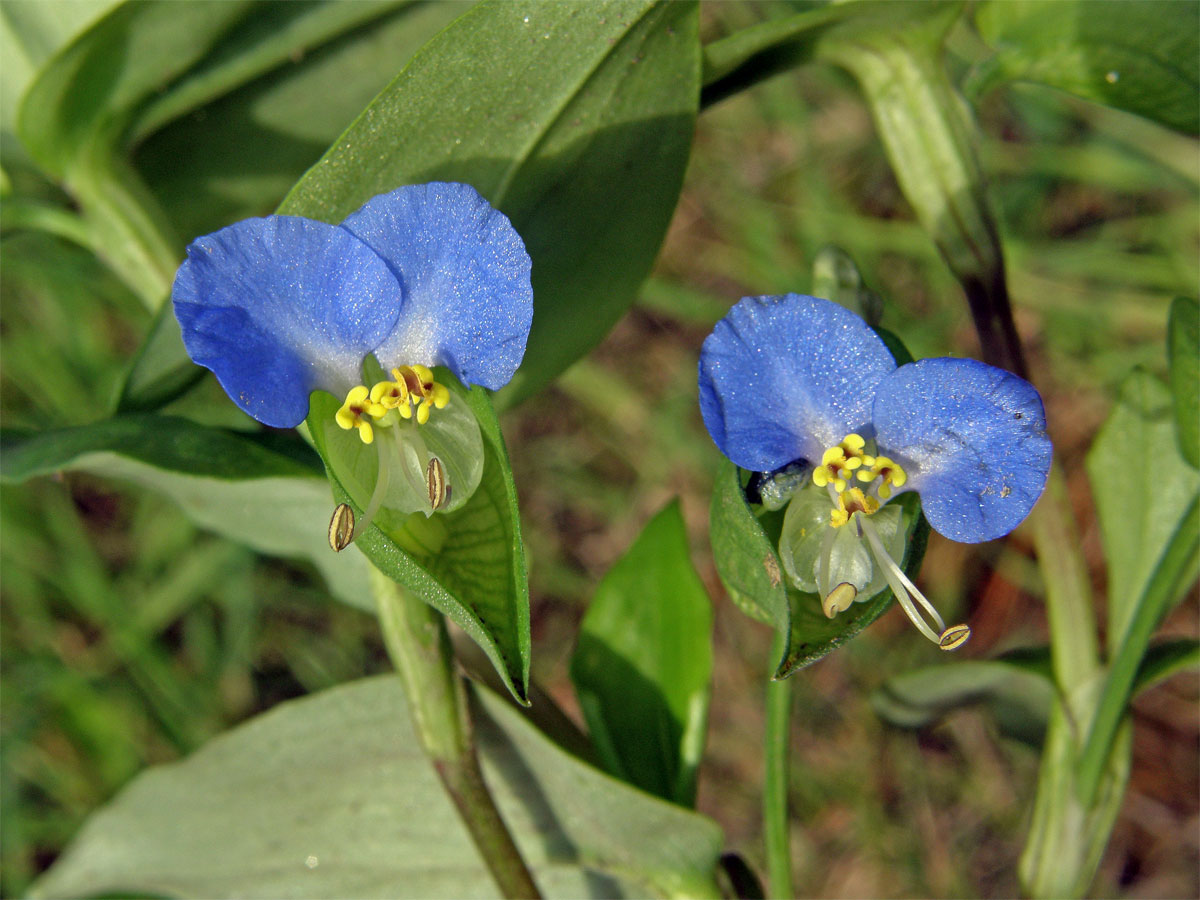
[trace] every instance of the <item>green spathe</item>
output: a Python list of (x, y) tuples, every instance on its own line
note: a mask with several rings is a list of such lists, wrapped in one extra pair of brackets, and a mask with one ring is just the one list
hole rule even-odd
[[(785, 514), (779, 545), (780, 557), (791, 582), (797, 589), (826, 596), (839, 584), (850, 583), (857, 589), (857, 602), (866, 602), (888, 586), (885, 575), (875, 562), (867, 541), (855, 521), (862, 513), (856, 513), (845, 525), (835, 528), (830, 523), (830, 501), (827, 490), (811, 483), (795, 494)], [(899, 506), (886, 505), (870, 517), (891, 558), (903, 559), (908, 531)]]

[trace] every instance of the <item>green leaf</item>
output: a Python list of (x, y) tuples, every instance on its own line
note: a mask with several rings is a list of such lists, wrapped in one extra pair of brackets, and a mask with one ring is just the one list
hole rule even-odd
[(689, 558), (686, 528), (677, 502), (673, 502), (651, 520), (633, 545), (602, 579), (583, 620), (570, 672), (589, 730), (607, 769), (632, 784), (664, 798), (690, 807), (695, 801), (696, 769), (703, 752), (712, 666), (712, 614), (710, 600)]
[(424, 47), (286, 198), (279, 211), (337, 222), (373, 196), (406, 183), (445, 180), (469, 182), (509, 217), (524, 240), (533, 261), (534, 323), (522, 368), (504, 394), (510, 400), (534, 391), (598, 342), (631, 302), (655, 257), (676, 202), (689, 150), (699, 93), (698, 13), (696, 3), (609, 2), (581, 4), (490, 2), (474, 7)]
[(1200, 641), (1188, 638), (1181, 638), (1164, 641), (1149, 648), (1142, 659), (1133, 688), (1135, 695), (1156, 685), (1183, 670), (1200, 666)]
[[(1090, 804), (1101, 784), (1105, 767), (1153, 632), (1196, 577), (1200, 564), (1200, 474), (1179, 457), (1174, 426), (1172, 397), (1164, 385), (1146, 372), (1134, 371), (1123, 385), (1118, 403), (1101, 430), (1086, 460), (1104, 540), (1109, 569), (1109, 646), (1112, 662), (1104, 681), (1078, 764), (1078, 789), (1083, 803)], [(1153, 466), (1146, 466), (1146, 452), (1153, 452)]]
[[(18, 117), (19, 134), (26, 149), (48, 175), (60, 180), (73, 196), (89, 224), (95, 249), (154, 310), (169, 290), (182, 247), (158, 201), (126, 158), (126, 147), (142, 140), (153, 130), (248, 80), (291, 66), (297, 57), (391, 10), (392, 3), (309, 4), (176, 2), (171, 4), (129, 3), (118, 7), (48, 61), (26, 93)], [(355, 105), (342, 109), (332, 136), (393, 73), (400, 61), (393, 57), (390, 67), (374, 75), (370, 87), (353, 98)], [(293, 167), (293, 177), (314, 160), (326, 142), (308, 146), (303, 166)], [(285, 173), (283, 182), (274, 182), (273, 202), (292, 180)], [(170, 161), (176, 173), (181, 171), (179, 153)], [(269, 153), (259, 153), (258, 160), (272, 158)]]
[(163, 91), (239, 25), (251, 7), (245, 2), (210, 3), (187, 2), (170, 4), (132, 3), (120, 5), (50, 59), (26, 92), (18, 114), (18, 133), (27, 152), (50, 177), (60, 180), (78, 204), (89, 226), (94, 249), (134, 290), (149, 309), (157, 309), (169, 289), (179, 255), (178, 241), (151, 194), (118, 150), (132, 115), (144, 102)]
[[(464, 3), (390, 3), (264, 4), (257, 8), (253, 33), (262, 39), (261, 44), (239, 34), (234, 36), (247, 52), (236, 56), (230, 40), (203, 61), (172, 90), (140, 113), (131, 128), (135, 164), (178, 233), (186, 237), (210, 233), (232, 221), (270, 211), (426, 41), (470, 7)], [(273, 49), (266, 37), (278, 25), (280, 38)], [(369, 14), (370, 23), (343, 30)], [(254, 71), (238, 71), (248, 60), (255, 63)]]
[(49, 61), (31, 86), (20, 110), (20, 134), (34, 158), (51, 174), (63, 175), (77, 157), (95, 153), (94, 143), (104, 144), (106, 152), (116, 154), (124, 142), (139, 143), (165, 124), (277, 68), (294, 65), (297, 54), (309, 51), (394, 10), (405, 1), (335, 4), (225, 2), (218, 4), (191, 1), (168, 4), (123, 3)]
[(1200, 305), (1195, 298), (1178, 297), (1172, 302), (1168, 322), (1168, 342), (1169, 382), (1174, 401), (1174, 409), (1178, 445), (1185, 460), (1194, 468), (1200, 468)]
[(22, 95), (42, 64), (54, 53), (91, 22), (115, 4), (116, 0), (64, 0), (51, 4), (36, 0), (7, 0), (0, 8), (0, 55), (4, 60), (4, 77), (0, 84), (0, 119), (5, 155), (16, 149), (9, 143), (15, 128), (15, 115)]
[[(256, 3), (219, 44), (217, 51), (203, 58), (169, 89), (140, 111), (129, 136), (132, 143), (138, 143), (165, 124), (224, 95), (234, 88), (256, 79), (278, 68), (293, 69), (298, 54), (312, 51), (405, 5), (414, 5), (411, 0), (377, 0), (367, 3), (302, 4)], [(393, 73), (398, 62), (393, 55)]]
[[(776, 549), (782, 512), (757, 518), (746, 501), (742, 486), (741, 471), (725, 460), (716, 480), (710, 512), (710, 536), (717, 572), (734, 602), (749, 616), (770, 625), (785, 635), (784, 652), (773, 677), (782, 679), (815, 662), (855, 636), (886, 611), (894, 596), (888, 589), (869, 600), (856, 603), (833, 619), (825, 618), (818, 594), (801, 592), (786, 586), (786, 577)], [(914, 579), (921, 565), (930, 530), (920, 511), (919, 499), (910, 491), (891, 501), (904, 509), (903, 525), (910, 533), (902, 569)]]
[(1054, 687), (1048, 672), (1048, 654), (1043, 652), (1035, 660), (1023, 655), (993, 660), (964, 660), (919, 669), (890, 678), (871, 695), (872, 706), (878, 715), (891, 724), (906, 728), (921, 728), (939, 719), (954, 709), (977, 703), (986, 703), (997, 720), (1002, 732), (1034, 746), (1039, 746), (1044, 736), (1054, 697)]
[[(497, 893), (461, 821), (413, 733), (399, 679), (385, 676), (357, 682), (284, 704), (213, 741), (183, 762), (148, 770), (92, 818), (61, 859), (32, 889), (32, 897), (149, 893), (172, 896), (487, 897)], [(498, 697), (480, 691), (475, 713), (477, 739), (486, 780), (541, 890), (549, 897), (634, 896), (718, 896), (714, 875), (722, 839), (719, 829), (708, 819), (653, 798), (587, 766), (552, 744)]]
[(328, 520), (333, 507), (328, 485), (306, 445), (269, 433), (257, 440), (245, 435), (201, 426), (186, 420), (163, 416), (129, 415), (81, 427), (22, 434), (7, 431), (0, 435), (0, 481), (13, 482), (62, 471), (83, 471), (134, 483), (170, 496), (196, 524), (270, 555), (308, 559), (316, 565), (336, 597), (352, 605), (374, 612), (363, 561), (352, 554), (333, 554), (327, 543)]
[(782, 566), (774, 543), (767, 535), (746, 501), (739, 470), (732, 462), (723, 458), (715, 481), (710, 510), (710, 542), (718, 575), (734, 603), (748, 616), (782, 631), (789, 627), (790, 615)]
[(211, 3), (188, 2), (167, 4), (122, 4), (50, 60), (26, 93), (17, 118), (21, 139), (32, 157), (51, 175), (63, 176), (78, 158), (93, 153), (92, 144), (112, 146), (114, 130), (119, 131), (127, 114), (206, 55), (218, 41), (247, 15), (251, 4), (244, 2)]
[[(453, 402), (465, 402), (478, 420), (483, 437), (484, 463), (481, 483), (464, 506), (451, 513), (390, 518), (383, 510), (354, 544), (383, 572), (459, 625), (487, 654), (515, 698), (526, 703), (530, 658), (528, 581), (515, 492), (505, 447), (488, 393), (480, 387), (465, 393), (455, 382)], [(364, 511), (358, 497), (340, 480), (336, 468), (326, 467), (337, 499), (351, 504), (358, 516)], [(313, 396), (310, 421), (332, 416), (340, 404), (331, 396), (318, 391)], [(324, 430), (313, 428), (311, 432), (317, 451), (329, 459)]]
[(886, 6), (895, 5), (889, 0), (859, 0), (853, 3), (829, 4), (779, 18), (772, 18), (705, 44), (703, 48), (703, 87), (702, 104), (706, 107), (781, 72), (807, 62), (812, 58), (819, 40), (825, 31), (847, 20), (869, 20)]
[(1172, 607), (1195, 580), (1200, 564), (1200, 499), (1193, 488), (1191, 503), (1179, 522), (1177, 529), (1154, 566), (1154, 574), (1135, 605), (1133, 617), (1114, 653), (1112, 662), (1101, 689), (1095, 718), (1088, 733), (1078, 765), (1078, 787), (1083, 803), (1090, 803), (1100, 788), (1110, 751), (1126, 712), (1139, 671), (1154, 631)]
[(1118, 402), (1100, 431), (1086, 459), (1086, 468), (1091, 482), (1108, 565), (1109, 606), (1108, 647), (1113, 654), (1125, 638), (1143, 596), (1169, 543), (1176, 539), (1181, 520), (1200, 489), (1200, 475), (1180, 458), (1175, 433), (1173, 398), (1163, 384), (1147, 372), (1132, 373), (1122, 385)]
[(1092, 0), (1059, 0), (1053, 4), (1037, 0), (993, 0), (979, 6), (975, 22), (982, 36), (997, 50), (996, 57), (971, 79), (977, 94), (1006, 79), (1038, 82), (1107, 105), (1130, 111), (1191, 135), (1200, 131), (1200, 110), (1196, 102), (1200, 79), (1195, 62), (1200, 56), (1200, 5), (1169, 0), (1111, 0), (1100, 5)]

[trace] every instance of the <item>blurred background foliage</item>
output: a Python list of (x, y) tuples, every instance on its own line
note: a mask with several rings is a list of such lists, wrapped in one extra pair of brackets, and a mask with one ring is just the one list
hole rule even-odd
[[(915, 355), (980, 354), (959, 287), (906, 205), (854, 84), (832, 68), (814, 65), (781, 75), (702, 113), (682, 197), (658, 263), (636, 306), (597, 350), (504, 418), (531, 559), (534, 678), (577, 715), (566, 669), (587, 597), (657, 509), (679, 495), (696, 562), (717, 605), (709, 750), (699, 770), (698, 807), (723, 825), (729, 845), (760, 865), (761, 686), (770, 635), (727, 602), (712, 567), (705, 522), (717, 456), (696, 409), (696, 354), (711, 326), (741, 295), (808, 290), (815, 253), (831, 242), (848, 252), (887, 304), (884, 325), (902, 335)], [(73, 473), (3, 489), (0, 766), (1, 894), (16, 895), (49, 864), (86, 817), (143, 767), (186, 755), (210, 737), (282, 700), (389, 668), (372, 618), (331, 601), (311, 569), (266, 558), (195, 528), (166, 499)], [(1014, 84), (977, 98), (982, 158), (1000, 221), (1017, 321), (1068, 479), (1085, 551), (1098, 591), (1105, 567), (1081, 460), (1126, 373), (1136, 365), (1165, 376), (1164, 333), (1171, 297), (1195, 294), (1200, 278), (1200, 158), (1196, 141), (1123, 113), (1042, 88)], [(884, 725), (871, 708), (871, 693), (887, 678), (933, 661), (895, 609), (854, 642), (794, 679), (792, 806), (796, 884), (812, 896), (1011, 896), (1037, 769), (1037, 749), (1001, 735), (993, 717), (968, 709), (914, 733)], [(383, 14), (147, 139), (134, 160), (184, 236), (274, 208), (288, 187), (399, 67), (419, 15), (422, 35), (446, 22), (456, 7), (432, 4)], [(89, 252), (64, 238), (17, 227), (9, 209), (3, 236), (0, 393), (6, 427), (80, 424), (105, 417), (150, 320), (143, 305)], [(1132, 783), (1093, 893), (1190, 897), (1200, 894), (1198, 678), (1187, 671), (1137, 698)], [(1028, 538), (1019, 530), (1008, 542), (971, 548), (933, 537), (921, 581), (933, 603), (975, 630), (962, 655), (973, 659), (1044, 641), (1044, 616)], [(769, 4), (706, 4), (704, 34), (714, 38), (771, 15)], [(208, 379), (175, 410), (236, 426), (249, 426)], [(5, 175), (27, 195), (63, 200), (14, 156), (5, 87)], [(212, 119), (245, 122), (246, 146), (216, 156), (195, 151)], [(950, 35), (950, 63), (964, 70), (984, 52), (966, 21)], [(309, 77), (346, 86), (319, 115), (299, 112)], [(1166, 637), (1198, 635), (1195, 591), (1161, 630)]]

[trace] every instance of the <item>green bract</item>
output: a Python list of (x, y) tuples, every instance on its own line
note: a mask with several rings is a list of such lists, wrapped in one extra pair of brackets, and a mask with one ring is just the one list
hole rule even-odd
[[(780, 558), (793, 586), (802, 591), (814, 592), (825, 598), (839, 583), (851, 583), (857, 591), (856, 601), (868, 601), (888, 586), (882, 569), (875, 565), (866, 545), (851, 527), (834, 528), (830, 523), (828, 494), (811, 482), (795, 494), (785, 514), (779, 544)], [(888, 504), (872, 515), (872, 521), (892, 559), (903, 559), (909, 529), (903, 522), (901, 507)], [(822, 566), (822, 558), (828, 545), (829, 552), (826, 563)]]

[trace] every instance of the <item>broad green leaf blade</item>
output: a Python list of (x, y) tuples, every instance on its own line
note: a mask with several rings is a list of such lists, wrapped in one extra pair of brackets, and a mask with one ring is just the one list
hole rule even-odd
[(61, 471), (82, 471), (126, 481), (170, 496), (196, 524), (270, 555), (307, 559), (315, 564), (336, 597), (350, 604), (373, 612), (364, 564), (352, 554), (334, 554), (327, 545), (328, 518), (334, 506), (328, 487), (307, 447), (266, 434), (263, 441), (169, 417), (130, 415), (80, 427), (29, 434), (3, 433), (0, 478), (8, 483)]
[[(988, 704), (1003, 733), (1035, 746), (1040, 745), (1044, 736), (1054, 697), (1054, 686), (1047, 673), (1029, 665), (1024, 657), (1002, 658), (994, 660), (964, 660), (920, 669), (889, 678), (871, 697), (872, 706), (878, 715), (891, 724), (905, 728), (921, 728), (937, 720), (956, 708), (978, 703)], [(1048, 654), (1042, 653), (1042, 668), (1048, 668)]]
[(534, 323), (523, 365), (505, 395), (520, 397), (545, 383), (599, 341), (629, 304), (654, 259), (677, 200), (690, 145), (699, 93), (698, 13), (696, 4), (608, 0), (584, 4), (486, 2), (469, 11), (423, 48), (287, 197), (279, 211), (337, 222), (373, 196), (407, 183), (444, 180), (469, 182), (511, 219), (533, 258)]
[(1200, 305), (1195, 298), (1178, 297), (1172, 303), (1168, 323), (1168, 344), (1169, 382), (1174, 402), (1174, 410), (1178, 445), (1185, 460), (1194, 468), (1200, 468)]
[(8, 144), (15, 128), (15, 118), (21, 97), (27, 86), (46, 59), (114, 4), (116, 0), (65, 0), (52, 4), (37, 0), (7, 0), (0, 8), (0, 55), (4, 60), (4, 76), (0, 83), (0, 127), (6, 154), (16, 149)]
[(1108, 648), (1114, 654), (1128, 632), (1141, 599), (1169, 543), (1174, 539), (1182, 518), (1200, 488), (1200, 475), (1180, 458), (1175, 433), (1173, 398), (1164, 385), (1147, 372), (1135, 372), (1123, 383), (1118, 401), (1086, 457), (1086, 467), (1092, 487), (1108, 565), (1109, 604)]
[(18, 115), (18, 131), (29, 154), (51, 175), (62, 177), (77, 159), (94, 152), (93, 144), (111, 141), (112, 133), (132, 110), (195, 64), (247, 15), (252, 5), (246, 2), (183, 2), (167, 4), (122, 4), (52, 58), (27, 91)]
[(602, 579), (584, 618), (569, 671), (590, 731), (607, 769), (623, 779), (661, 797), (688, 806), (694, 804), (697, 766), (703, 751), (712, 671), (712, 613), (710, 600), (690, 560), (686, 531), (677, 501), (672, 503), (649, 522), (633, 545)]
[[(282, 60), (277, 54), (269, 58), (275, 67), (213, 98), (212, 79), (229, 51), (227, 47), (202, 61), (176, 89), (144, 111), (132, 128), (135, 164), (178, 233), (186, 238), (209, 233), (238, 219), (269, 212), (427, 40), (470, 7), (464, 3), (407, 3), (399, 7), (391, 4), (339, 3), (320, 5), (308, 16), (296, 10), (308, 4), (263, 3), (262, 21), (288, 16), (307, 29), (303, 34), (289, 27)], [(323, 9), (322, 25), (331, 28), (369, 12), (374, 17), (369, 25), (333, 35), (324, 28), (309, 41), (307, 33)], [(189, 113), (163, 124), (161, 118), (198, 81), (206, 83), (204, 94), (191, 96)]]
[[(457, 388), (451, 402), (466, 402), (480, 423), (485, 457), (481, 484), (465, 505), (451, 513), (439, 513), (428, 519), (420, 514), (395, 522), (382, 512), (354, 543), (376, 567), (454, 621), (485, 651), (517, 700), (526, 703), (530, 657), (528, 580), (514, 485), (503, 439), (487, 392), (478, 387), (467, 393)], [(314, 393), (310, 420), (332, 417), (340, 405), (330, 394)], [(338, 500), (350, 503), (358, 516), (363, 514), (362, 505), (332, 469), (328, 470)], [(318, 451), (326, 456), (325, 435), (313, 428), (314, 443)]]
[(97, 152), (95, 142), (106, 145), (102, 152), (117, 154), (121, 142), (139, 143), (163, 125), (253, 79), (294, 62), (298, 53), (309, 51), (394, 10), (403, 1), (339, 4), (207, 3), (189, 0), (168, 4), (126, 3), (115, 9), (49, 61), (30, 88), (20, 111), (20, 133), (32, 155), (53, 175), (63, 175), (77, 157)]
[[(183, 762), (146, 771), (89, 822), (63, 857), (32, 889), (35, 897), (146, 893), (171, 896), (314, 897), (496, 897), (496, 892), (471, 840), (414, 735), (399, 680), (386, 676), (353, 683), (285, 704), (215, 740)], [(542, 892), (549, 897), (648, 896), (718, 896), (713, 878), (721, 843), (721, 832), (710, 820), (641, 793), (585, 765), (553, 745), (496, 696), (483, 693), (476, 707), (477, 738), (486, 779)]]
[(1042, 83), (1097, 102), (1133, 112), (1190, 135), (1200, 131), (1200, 107), (1196, 104), (1200, 75), (1195, 62), (1200, 56), (1200, 5), (1166, 0), (1110, 0), (1101, 4), (1090, 0), (1058, 0), (1052, 4), (1036, 0), (991, 0), (979, 7), (975, 22), (982, 36), (997, 50), (997, 55), (975, 79), (976, 92), (1008, 79)]
[(128, 3), (120, 5), (50, 59), (26, 93), (18, 114), (18, 133), (25, 148), (40, 167), (72, 195), (89, 227), (93, 249), (135, 291), (149, 310), (157, 309), (168, 292), (182, 248), (152, 195), (118, 149), (132, 114), (150, 98), (168, 89), (171, 83), (214, 48), (253, 9), (247, 2)]
[(140, 111), (129, 136), (131, 143), (138, 143), (165, 124), (227, 93), (232, 89), (285, 65), (294, 65), (298, 53), (310, 52), (320, 46), (392, 12), (399, 6), (411, 4), (413, 0), (375, 0), (375, 2), (322, 4), (258, 3), (219, 46), (219, 51), (204, 58), (166, 92)]

